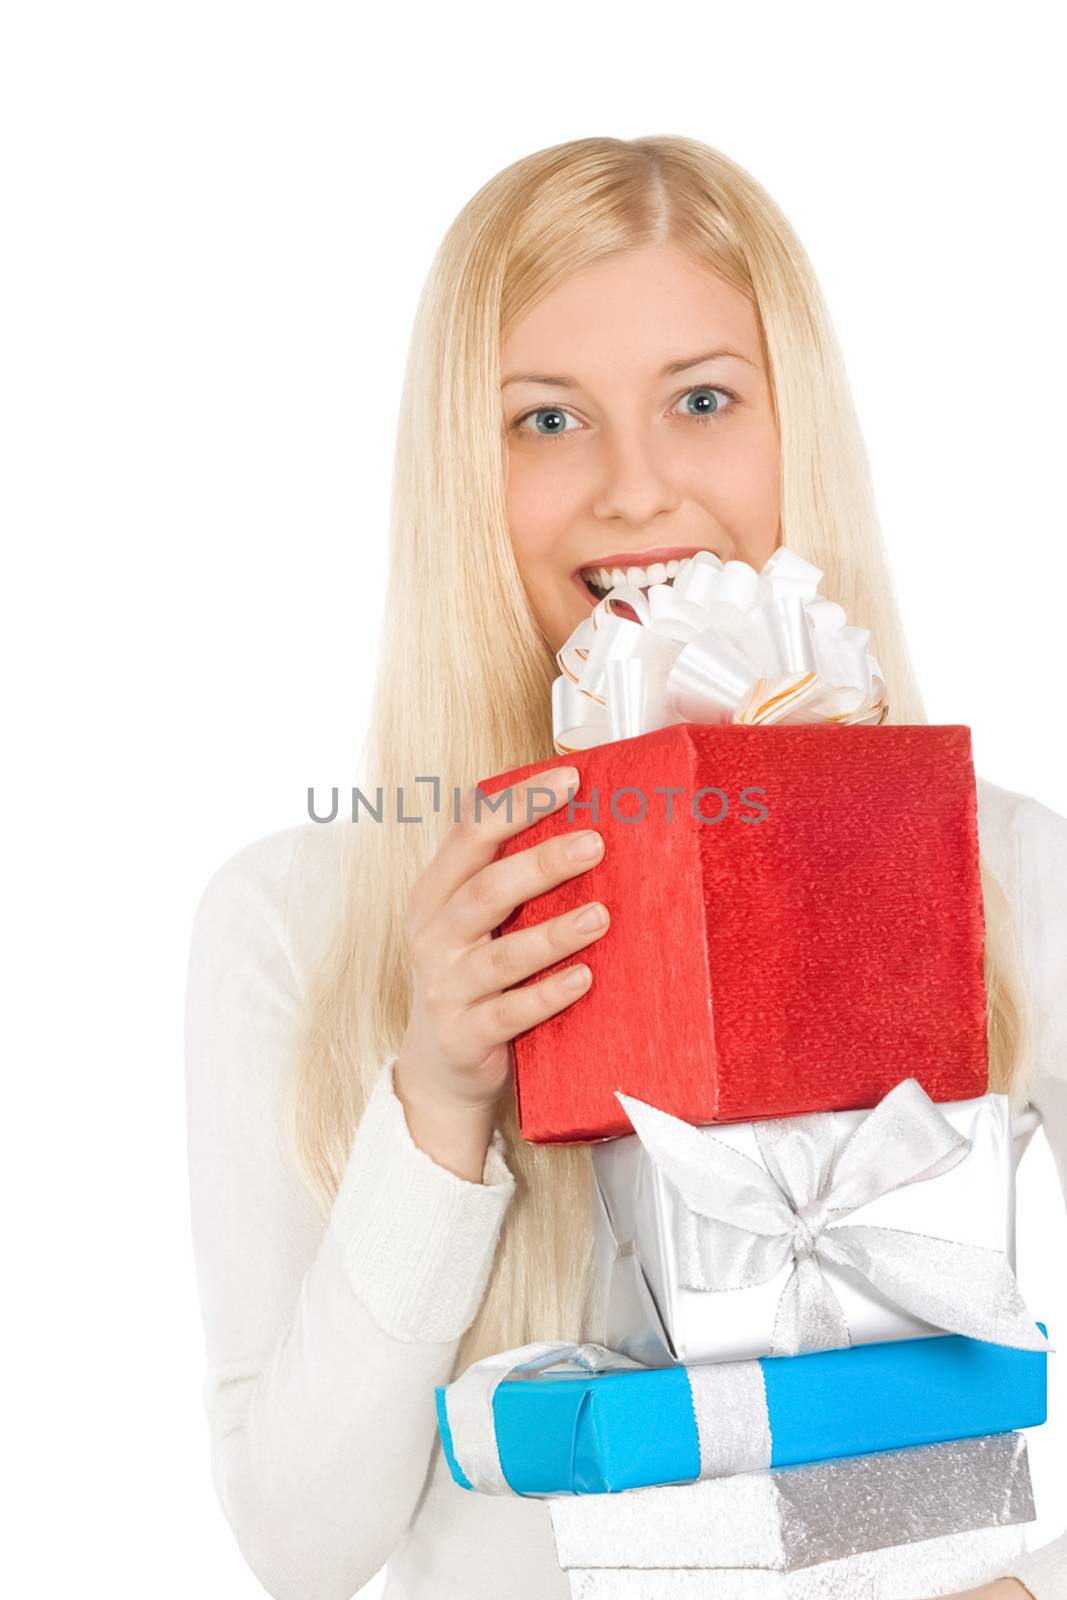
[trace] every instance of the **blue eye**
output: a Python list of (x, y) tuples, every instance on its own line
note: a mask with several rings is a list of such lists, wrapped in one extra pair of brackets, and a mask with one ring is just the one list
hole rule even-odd
[[(555, 407), (541, 407), (526, 413), (517, 420), (514, 426), (519, 431), (536, 431), (543, 437), (558, 437), (566, 431), (574, 431), (566, 429), (563, 423), (570, 414), (561, 408)], [(543, 431), (538, 428), (531, 430), (525, 429), (522, 425), (531, 418), (545, 418), (551, 420), (552, 425)]]
[[(735, 398), (731, 392), (716, 386), (705, 386), (690, 389), (682, 399), (690, 401), (697, 397), (701, 402), (701, 409), (688, 413), (700, 420), (710, 420), (728, 408), (728, 403)], [(726, 405), (718, 397), (724, 397)], [(712, 399), (708, 405), (708, 397)]]

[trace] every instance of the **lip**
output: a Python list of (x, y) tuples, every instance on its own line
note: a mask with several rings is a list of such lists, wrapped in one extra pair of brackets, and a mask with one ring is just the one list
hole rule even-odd
[(571, 579), (592, 609), (598, 603), (580, 575), (582, 571), (597, 568), (626, 568), (630, 566), (646, 567), (656, 563), (664, 563), (671, 560), (682, 560), (708, 549), (706, 547), (657, 547), (651, 550), (620, 552), (602, 556), (596, 556), (582, 562), (571, 575)]

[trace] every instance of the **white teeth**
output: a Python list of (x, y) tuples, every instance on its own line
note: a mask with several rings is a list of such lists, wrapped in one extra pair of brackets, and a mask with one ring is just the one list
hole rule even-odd
[(581, 570), (581, 577), (606, 594), (609, 589), (621, 585), (646, 588), (650, 585), (672, 581), (691, 561), (692, 557), (681, 559), (673, 559), (665, 563), (657, 562), (645, 567), (632, 566), (627, 568), (587, 568)]

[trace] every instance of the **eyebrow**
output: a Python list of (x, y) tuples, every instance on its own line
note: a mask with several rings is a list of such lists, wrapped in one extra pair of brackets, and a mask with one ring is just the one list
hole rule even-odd
[[(755, 363), (739, 352), (728, 348), (718, 348), (699, 355), (670, 362), (659, 372), (658, 377), (667, 377), (704, 363), (721, 358), (733, 358), (755, 367)], [(502, 381), (501, 388), (517, 383), (531, 383), (563, 388), (575, 388), (579, 386), (576, 380), (567, 376), (535, 373), (519, 373), (510, 375)]]

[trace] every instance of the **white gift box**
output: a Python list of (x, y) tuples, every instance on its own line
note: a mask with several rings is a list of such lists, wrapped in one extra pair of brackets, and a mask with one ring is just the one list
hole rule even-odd
[[(1009, 1099), (999, 1093), (935, 1106), (914, 1080), (905, 1080), (874, 1109), (696, 1128), (620, 1094), (638, 1133), (592, 1145), (598, 1309), (603, 1344), (650, 1365), (736, 1360), (954, 1331), (1028, 1348), (1048, 1348), (1022, 1304), (1014, 1279), (1014, 1167)], [(817, 1304), (790, 1325), (793, 1341), (783, 1343), (784, 1314), (813, 1292)], [(769, 1242), (779, 1251), (782, 1263), (766, 1275)], [(868, 1277), (843, 1252), (872, 1263)]]
[(790, 1573), (731, 1569), (573, 1569), (568, 1573), (572, 1600), (924, 1600), (955, 1594), (995, 1580), (1016, 1564), (1025, 1552), (1024, 1530), (1011, 1526), (978, 1530), (835, 1560)]
[(860, 1554), (980, 1529), (1025, 1524), (1035, 1517), (1025, 1438), (1013, 1432), (842, 1458), (817, 1464), (745, 1472), (691, 1483), (554, 1499), (549, 1505), (557, 1557), (563, 1569), (752, 1568), (788, 1572)]

